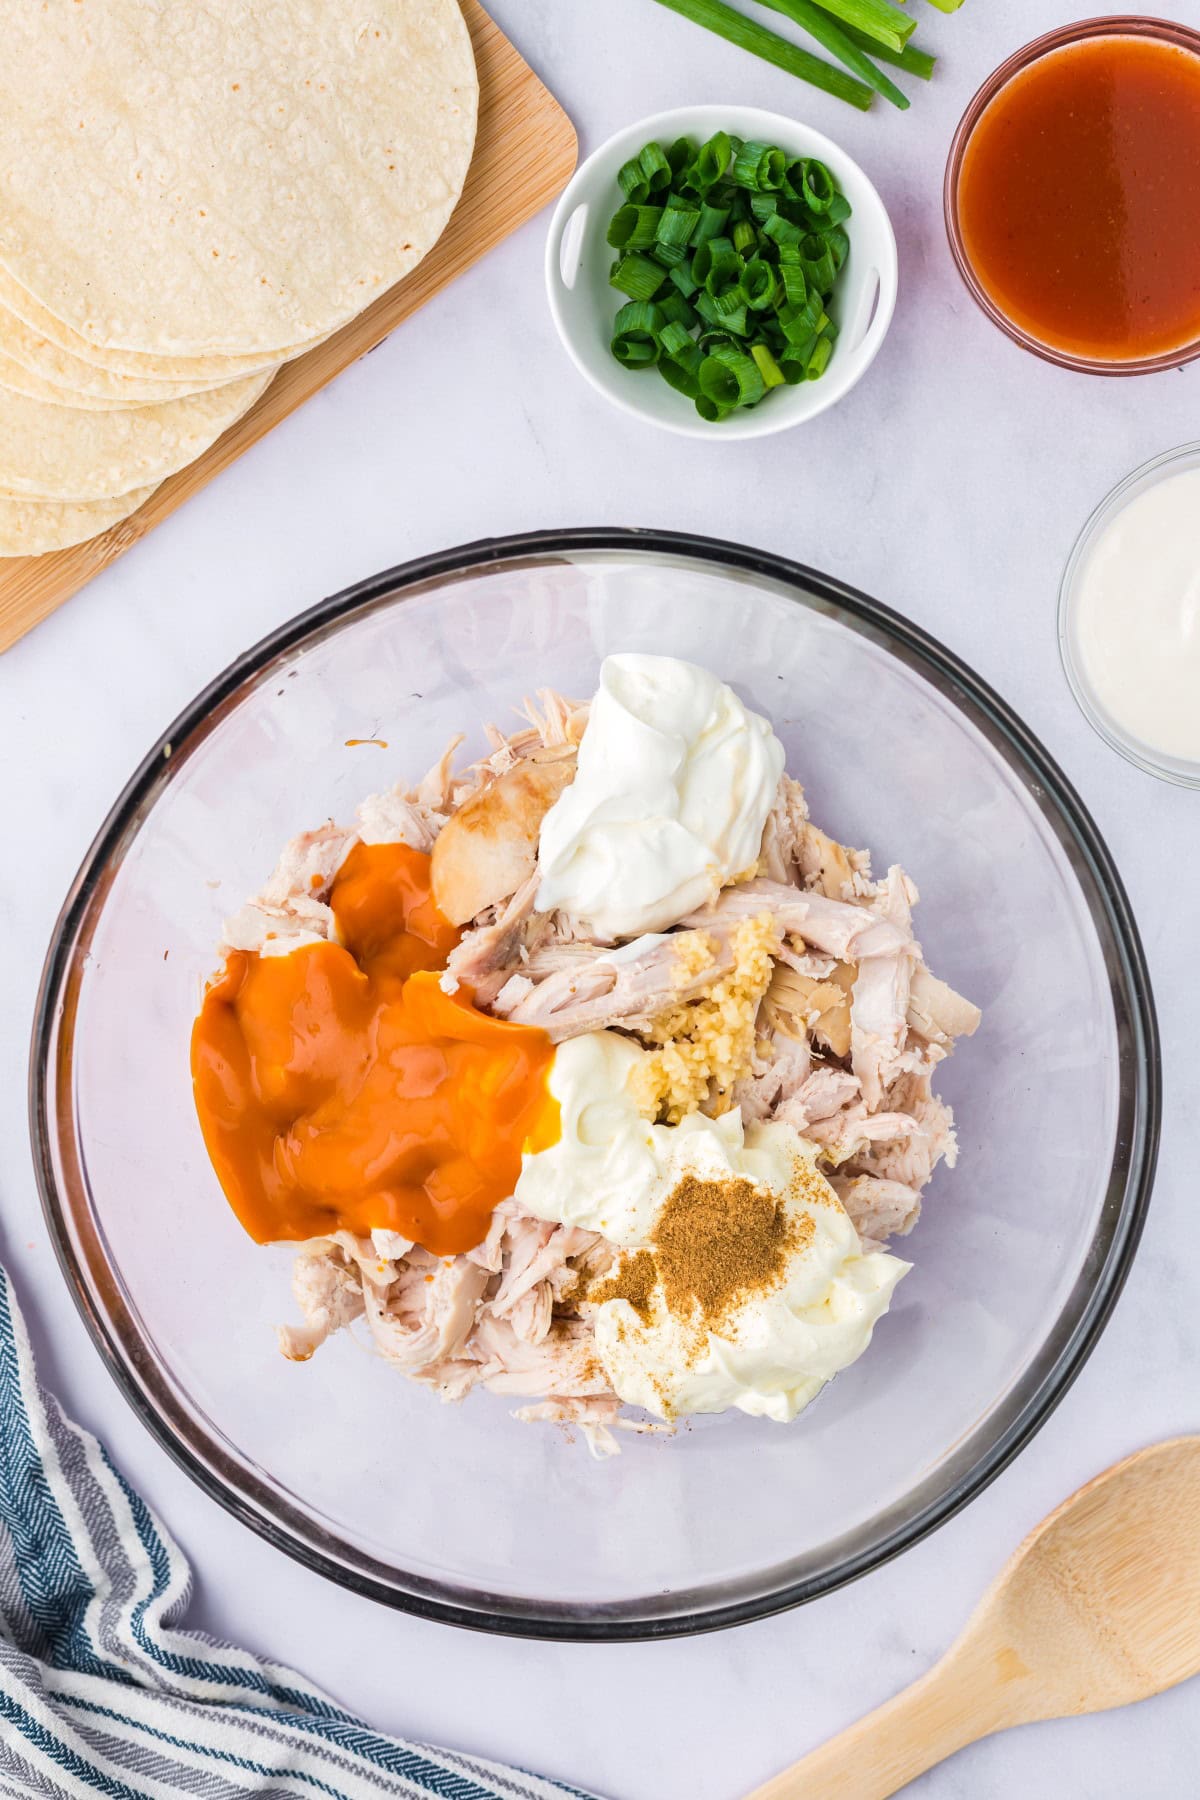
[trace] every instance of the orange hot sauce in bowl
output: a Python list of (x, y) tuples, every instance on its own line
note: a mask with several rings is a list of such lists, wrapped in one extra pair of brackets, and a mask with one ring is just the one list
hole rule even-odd
[(1071, 367), (1122, 374), (1180, 363), (1200, 351), (1200, 34), (1166, 22), (1116, 17), (1049, 34), (1011, 59), (981, 88), (958, 129), (947, 172), (946, 205), (950, 242), (964, 280), (986, 311), (1024, 346)]
[(460, 936), (432, 902), (428, 856), (402, 845), (357, 845), (342, 864), (329, 897), (343, 942), (308, 945), (281, 957), (235, 951), (206, 993), (192, 1035), (192, 1071), (197, 1109), (208, 1152), (225, 1193), (245, 1229), (259, 1242), (306, 1239), (346, 1228), (361, 1236), (376, 1228), (395, 1230), (438, 1255), (469, 1250), (485, 1236), (494, 1206), (513, 1192), (524, 1151), (544, 1148), (559, 1138), (559, 1107), (546, 1087), (554, 1050), (545, 1032), (491, 1018), (475, 1009), (466, 990), (443, 994), (437, 974)]

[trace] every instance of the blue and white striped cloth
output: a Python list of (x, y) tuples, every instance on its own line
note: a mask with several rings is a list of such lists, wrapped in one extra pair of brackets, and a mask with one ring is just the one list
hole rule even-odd
[(595, 1800), (580, 1791), (472, 1757), (377, 1734), (335, 1704), (299, 1674), (178, 1626), (188, 1599), (191, 1575), (183, 1555), (140, 1497), (130, 1489), (94, 1438), (67, 1420), (38, 1384), (26, 1331), (6, 1275), (0, 1268), (0, 1796), (60, 1800), (103, 1794), (113, 1800), (243, 1800), (251, 1794), (277, 1800), (408, 1800), (431, 1795), (450, 1800)]

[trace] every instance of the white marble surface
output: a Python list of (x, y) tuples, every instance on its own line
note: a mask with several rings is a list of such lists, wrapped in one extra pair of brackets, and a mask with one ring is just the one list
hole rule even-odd
[[(1054, 607), (1058, 572), (1087, 510), (1131, 466), (1197, 433), (1200, 370), (1111, 383), (1058, 372), (1013, 348), (971, 306), (952, 269), (942, 230), (940, 177), (952, 126), (979, 79), (1012, 48), (1077, 10), (1061, 0), (973, 0), (949, 20), (925, 6), (922, 35), (945, 59), (906, 117), (882, 108), (863, 118), (712, 41), (646, 0), (494, 0), (494, 11), (577, 119), (584, 150), (630, 119), (678, 103), (728, 99), (799, 111), (844, 143), (880, 185), (901, 239), (901, 297), (893, 330), (871, 375), (834, 411), (787, 437), (729, 447), (660, 438), (609, 407), (573, 373), (552, 335), (540, 286), (544, 219), (533, 223), (308, 406), (0, 662), (0, 748), (7, 844), (0, 875), (0, 1176), (3, 1251), (37, 1331), (45, 1375), (74, 1415), (96, 1429), (177, 1533), (198, 1569), (197, 1621), (293, 1660), (377, 1724), (541, 1767), (622, 1800), (730, 1800), (925, 1669), (1022, 1534), (1077, 1484), (1138, 1445), (1196, 1427), (1200, 1320), (1192, 1262), (1200, 1122), (1196, 1107), (1195, 895), (1200, 889), (1200, 796), (1154, 783), (1108, 753), (1077, 714), (1056, 659)], [(393, 1615), (330, 1587), (258, 1541), (198, 1492), (142, 1430), (103, 1370), (61, 1283), (34, 1194), (24, 1112), (26, 1043), (38, 972), (61, 896), (111, 800), (149, 743), (198, 687), (265, 630), (339, 586), (417, 553), (511, 529), (586, 523), (666, 525), (750, 539), (827, 569), (906, 612), (972, 662), (1020, 711), (1081, 789), (1121, 864), (1144, 934), (1162, 1013), (1168, 1103), (1159, 1181), (1143, 1246), (1116, 1316), (1078, 1382), (1030, 1448), (968, 1511), (893, 1565), (812, 1607), (731, 1633), (674, 1643), (608, 1648), (494, 1641)], [(1134, 1795), (1153, 1800), (1193, 1791), (1200, 1754), (1200, 1686), (1195, 1684), (1129, 1711), (1017, 1732), (965, 1752), (914, 1789), (931, 1797)], [(1196, 3), (1171, 10), (1200, 25)]]

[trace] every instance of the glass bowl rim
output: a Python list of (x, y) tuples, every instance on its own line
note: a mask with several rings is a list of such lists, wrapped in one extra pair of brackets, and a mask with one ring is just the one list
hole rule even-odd
[(1171, 43), (1200, 57), (1200, 31), (1183, 23), (1146, 15), (1119, 14), (1086, 19), (1052, 29), (1018, 48), (987, 77), (969, 102), (955, 130), (948, 153), (943, 184), (944, 223), (952, 257), (967, 291), (986, 316), (1016, 344), (1055, 366), (1082, 373), (1116, 377), (1155, 373), (1184, 366), (1200, 356), (1200, 332), (1193, 340), (1170, 351), (1139, 358), (1108, 360), (1083, 356), (1044, 343), (1007, 316), (985, 290), (974, 271), (963, 240), (958, 209), (958, 187), (964, 155), (982, 115), (999, 93), (1018, 75), (1044, 57), (1095, 37), (1138, 37)]
[[(160, 737), (119, 795), (80, 865), (54, 928), (39, 988), (30, 1054), (29, 1113), (36, 1176), (48, 1229), (64, 1276), (89, 1334), (126, 1400), (170, 1457), (215, 1501), (274, 1546), (345, 1589), (417, 1616), (491, 1633), (556, 1641), (630, 1641), (679, 1637), (751, 1622), (819, 1597), (883, 1565), (954, 1516), (998, 1476), (1047, 1420), (1082, 1368), (1104, 1329), (1133, 1262), (1152, 1192), (1161, 1126), (1161, 1063), (1157, 1021), (1147, 964), (1128, 898), (1103, 838), (1065, 774), (1006, 702), (965, 663), (921, 628), (858, 590), (786, 557), (691, 533), (618, 527), (581, 527), (502, 535), (416, 558), (358, 582), (307, 609), (269, 633), (205, 686)], [(580, 1617), (567, 1605), (480, 1593), (480, 1608), (462, 1603), (469, 1590), (428, 1583), (398, 1589), (393, 1568), (346, 1564), (335, 1537), (316, 1544), (312, 1526), (251, 1477), (239, 1479), (210, 1438), (205, 1457), (172, 1421), (176, 1403), (152, 1364), (144, 1367), (94, 1293), (68, 1227), (72, 1201), (60, 1191), (53, 1158), (63, 1102), (59, 1025), (73, 1015), (70, 991), (82, 929), (102, 903), (115, 853), (148, 813), (177, 753), (202, 736), (274, 660), (376, 605), (408, 597), (427, 584), (493, 567), (596, 552), (697, 561), (771, 583), (793, 602), (838, 620), (917, 670), (963, 712), (1022, 776), (1073, 865), (1105, 958), (1125, 1071), (1108, 1193), (1119, 1180), (1120, 1204), (1103, 1209), (1093, 1243), (1104, 1248), (1063, 1343), (1055, 1346), (1047, 1369), (1026, 1366), (1007, 1393), (1020, 1401), (969, 1469), (871, 1544), (818, 1571), (742, 1598), (723, 1598), (727, 1583), (714, 1581), (694, 1592), (719, 1598), (679, 1613), (620, 1616), (624, 1602), (600, 1603)], [(1042, 1346), (1067, 1317), (1084, 1281), (1081, 1275)]]
[(1180, 787), (1200, 789), (1200, 760), (1159, 758), (1147, 744), (1125, 732), (1103, 708), (1073, 647), (1070, 629), (1077, 603), (1076, 584), (1084, 559), (1101, 531), (1139, 490), (1144, 491), (1182, 467), (1200, 467), (1200, 438), (1160, 453), (1135, 468), (1112, 488), (1092, 510), (1073, 545), (1060, 580), (1058, 607), (1058, 641), (1063, 670), (1075, 701), (1088, 724), (1109, 747), (1146, 774)]

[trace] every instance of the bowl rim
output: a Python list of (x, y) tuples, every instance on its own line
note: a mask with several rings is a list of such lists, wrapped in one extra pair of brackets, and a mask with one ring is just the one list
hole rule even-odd
[(1047, 56), (1097, 37), (1137, 37), (1172, 45), (1200, 57), (1200, 31), (1181, 22), (1145, 15), (1116, 14), (1089, 18), (1059, 26), (1032, 39), (1012, 53), (982, 83), (969, 102), (955, 130), (948, 153), (943, 184), (944, 224), (953, 260), (968, 292), (986, 316), (1020, 347), (1057, 366), (1076, 372), (1115, 377), (1147, 374), (1182, 367), (1200, 356), (1200, 333), (1191, 341), (1170, 351), (1137, 358), (1109, 360), (1078, 355), (1046, 343), (1008, 317), (982, 286), (968, 256), (959, 218), (958, 192), (963, 160), (976, 127), (989, 105), (1016, 76)]
[[(625, 414), (655, 428), (708, 443), (741, 442), (770, 436), (798, 427), (818, 417), (848, 395), (870, 368), (890, 330), (898, 292), (899, 253), (889, 212), (874, 183), (859, 164), (839, 143), (808, 123), (761, 107), (736, 103), (704, 103), (665, 110), (626, 125), (603, 141), (581, 162), (553, 208), (544, 255), (544, 276), (548, 305), (558, 336), (573, 366), (591, 387)], [(885, 254), (880, 256), (879, 291), (870, 324), (860, 343), (845, 353), (846, 374), (841, 382), (803, 384), (803, 391), (812, 396), (810, 405), (796, 414), (784, 403), (774, 408), (759, 406), (717, 426), (706, 423), (681, 405), (679, 418), (655, 416), (632, 397), (639, 391), (600, 381), (578, 353), (563, 312), (559, 260), (565, 228), (581, 203), (581, 190), (591, 180), (593, 170), (627, 144), (694, 129), (722, 128), (732, 117), (753, 118), (764, 133), (802, 135), (822, 159), (852, 171), (870, 193), (879, 210)], [(614, 374), (623, 373), (614, 362)]]
[[(880, 1567), (945, 1523), (993, 1481), (1044, 1424), (1087, 1361), (1121, 1292), (1139, 1241), (1152, 1191), (1161, 1125), (1161, 1063), (1156, 1013), (1146, 960), (1126, 893), (1103, 838), (1065, 774), (1011, 708), (965, 663), (917, 625), (847, 584), (780, 555), (680, 531), (582, 526), (504, 535), (412, 559), (341, 590), (275, 628), (206, 685), (159, 738), (122, 790), (85, 856), (52, 933), (37, 1000), (29, 1069), (29, 1115), (35, 1169), (44, 1215), (60, 1266), (91, 1338), (125, 1398), (162, 1447), (210, 1498), (303, 1565), (353, 1592), (421, 1617), (492, 1633), (557, 1641), (623, 1641), (671, 1638), (743, 1624), (810, 1601)], [(969, 1469), (867, 1546), (819, 1570), (736, 1599), (718, 1582), (685, 1595), (686, 1611), (652, 1611), (653, 1595), (594, 1607), (582, 1617), (573, 1605), (478, 1593), (405, 1575), (362, 1557), (350, 1566), (333, 1538), (317, 1544), (313, 1526), (251, 1476), (235, 1484), (215, 1445), (209, 1462), (184, 1435), (171, 1392), (151, 1362), (124, 1342), (111, 1314), (124, 1308), (105, 1264), (90, 1272), (77, 1247), (55, 1164), (64, 1112), (69, 1124), (70, 1046), (60, 1035), (78, 1000), (80, 938), (106, 891), (123, 842), (146, 816), (174, 755), (218, 724), (246, 681), (258, 677), (271, 662), (368, 608), (477, 569), (603, 552), (698, 561), (772, 584), (794, 602), (841, 621), (945, 688), (1023, 779), (1072, 864), (1099, 938), (1114, 1008), (1121, 1076), (1115, 1153), (1095, 1241), (1104, 1243), (1072, 1316), (1082, 1277), (1039, 1348), (1050, 1357), (1044, 1370), (1027, 1366), (987, 1418), (1002, 1414), (1004, 1426)]]
[(1098, 537), (1135, 497), (1181, 471), (1200, 468), (1200, 440), (1193, 440), (1162, 452), (1139, 465), (1113, 486), (1093, 508), (1073, 545), (1061, 577), (1058, 600), (1058, 643), (1063, 670), (1075, 701), (1090, 726), (1108, 746), (1144, 773), (1183, 788), (1200, 788), (1200, 760), (1189, 760), (1158, 751), (1120, 726), (1100, 700), (1077, 645), (1074, 628), (1079, 604), (1079, 576)]

